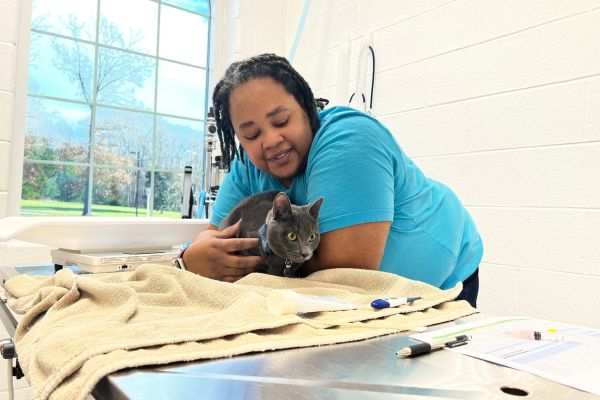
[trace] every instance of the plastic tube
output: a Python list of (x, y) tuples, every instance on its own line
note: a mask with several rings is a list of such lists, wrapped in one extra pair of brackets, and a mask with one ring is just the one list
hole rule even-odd
[(267, 308), (270, 313), (278, 315), (314, 312), (350, 310), (359, 308), (359, 306), (330, 297), (302, 295), (291, 290), (279, 289), (270, 291), (267, 300)]
[(292, 63), (295, 57), (296, 52), (304, 26), (309, 9), (311, 4), (311, 0), (306, 0), (304, 5), (303, 10), (295, 36), (290, 53), (288, 57), (288, 62)]

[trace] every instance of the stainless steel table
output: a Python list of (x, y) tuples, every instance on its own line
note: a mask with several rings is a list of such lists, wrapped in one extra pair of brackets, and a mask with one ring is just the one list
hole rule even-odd
[[(101, 380), (93, 391), (94, 397), (99, 400), (148, 399), (375, 399), (507, 399), (524, 397), (528, 399), (599, 399), (596, 396), (522, 372), (444, 350), (413, 358), (396, 357), (395, 352), (413, 341), (405, 335), (398, 334), (352, 343), (250, 354), (229, 358), (133, 369), (113, 373)], [(19, 269), (16, 273), (52, 273), (52, 267)], [(474, 315), (439, 327), (472, 321), (483, 316)]]
[[(100, 381), (94, 392), (96, 399), (345, 399), (504, 399), (524, 397), (528, 399), (597, 399), (597, 396), (574, 389), (522, 372), (444, 350), (413, 358), (396, 357), (395, 352), (413, 341), (404, 335), (392, 335), (359, 342), (320, 347), (304, 348), (238, 356), (230, 359), (221, 359), (158, 367), (134, 369), (114, 373)], [(481, 316), (472, 316), (453, 323), (472, 321)]]

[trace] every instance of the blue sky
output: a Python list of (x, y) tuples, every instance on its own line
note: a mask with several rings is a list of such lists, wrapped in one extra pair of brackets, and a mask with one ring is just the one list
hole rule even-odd
[[(207, 18), (162, 4), (161, 33), (159, 39), (160, 57), (192, 65), (184, 65), (167, 61), (160, 61), (158, 67), (158, 112), (193, 118), (204, 119), (204, 111), (206, 74), (204, 69), (197, 68), (206, 64), (208, 24)], [(155, 56), (157, 44), (157, 29), (158, 3), (148, 0), (101, 0), (101, 14), (117, 26), (125, 42), (137, 37), (135, 50)], [(78, 83), (70, 81), (66, 73), (55, 67), (56, 54), (50, 42), (54, 41), (73, 47), (74, 43), (70, 40), (32, 33), (30, 60), (30, 93), (81, 101), (85, 100), (80, 92)], [(95, 36), (95, 22), (96, 0), (33, 0), (33, 20), (34, 28), (71, 37), (73, 30), (64, 28), (70, 19), (82, 27), (75, 33), (77, 38), (89, 40)], [(145, 104), (144, 109), (151, 111), (154, 101), (155, 82), (153, 74), (134, 90), (134, 101)], [(176, 0), (167, 2), (200, 11), (207, 11), (207, 1)], [(80, 43), (79, 48), (93, 61), (93, 45)], [(93, 70), (91, 66), (84, 71), (91, 83)], [(103, 98), (110, 103), (110, 93), (104, 93)], [(121, 102), (111, 104), (137, 108)], [(101, 30), (101, 42), (106, 37)], [(64, 116), (70, 120), (74, 114)]]

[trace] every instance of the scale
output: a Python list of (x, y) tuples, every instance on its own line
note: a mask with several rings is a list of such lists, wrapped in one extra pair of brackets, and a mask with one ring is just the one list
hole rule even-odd
[(92, 273), (130, 271), (134, 270), (141, 265), (146, 263), (170, 265), (172, 260), (178, 256), (179, 252), (178, 247), (159, 250), (132, 250), (120, 252), (107, 252), (87, 253), (76, 250), (60, 249), (55, 249), (51, 250), (51, 257), (56, 269), (59, 269), (67, 265), (75, 265), (81, 270)]
[(178, 256), (180, 244), (191, 240), (200, 232), (209, 226), (209, 219), (134, 218), (124, 217), (9, 217), (0, 219), (0, 242), (16, 239), (55, 247), (50, 251), (52, 260), (58, 270), (67, 265), (74, 265), (84, 271), (92, 273), (126, 271), (134, 270), (144, 263), (171, 265), (171, 261)]

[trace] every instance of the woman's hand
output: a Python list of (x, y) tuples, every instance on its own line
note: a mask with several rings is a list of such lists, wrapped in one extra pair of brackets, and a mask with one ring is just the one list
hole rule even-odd
[(261, 256), (244, 256), (235, 254), (239, 251), (258, 247), (260, 243), (258, 238), (236, 238), (234, 234), (238, 232), (241, 220), (235, 224), (219, 232), (216, 227), (209, 225), (208, 229), (198, 234), (191, 245), (186, 249), (183, 255), (183, 260), (188, 270), (206, 277), (222, 281), (233, 282), (254, 271), (265, 263)]

